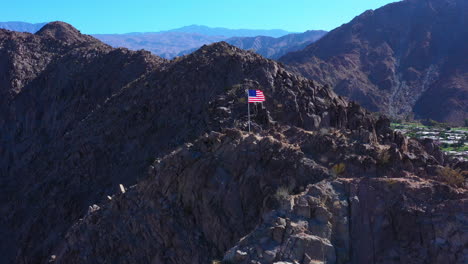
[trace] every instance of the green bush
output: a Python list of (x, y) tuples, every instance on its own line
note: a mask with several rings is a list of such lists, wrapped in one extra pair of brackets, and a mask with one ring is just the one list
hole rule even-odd
[(426, 120), (422, 120), (421, 123), (426, 126), (431, 127), (443, 128), (445, 129), (450, 127), (450, 125), (430, 119), (424, 119)]

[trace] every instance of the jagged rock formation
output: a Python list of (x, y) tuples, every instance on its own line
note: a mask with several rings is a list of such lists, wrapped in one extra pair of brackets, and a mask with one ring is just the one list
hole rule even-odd
[(437, 183), (423, 180), (417, 177), (408, 179), (399, 178), (326, 180), (310, 186), (302, 193), (284, 198), (285, 209), (272, 212), (267, 216), (263, 223), (229, 250), (224, 258), (232, 263), (321, 263), (463, 263), (467, 261), (466, 246), (468, 238), (464, 229), (466, 225), (466, 209), (468, 202), (466, 191), (459, 192)]
[[(280, 64), (223, 42), (203, 47), (194, 53), (170, 62), (145, 52), (133, 52), (123, 49), (113, 49), (63, 23), (52, 23), (35, 35), (0, 30), (0, 52), (10, 55), (1, 64), (6, 97), (0, 117), (0, 123), (6, 132), (1, 134), (0, 148), (1, 160), (0, 210), (2, 214), (0, 234), (10, 240), (1, 244), (0, 252), (5, 262), (22, 263), (40, 263), (51, 261), (66, 263), (96, 262), (101, 263), (203, 263), (218, 258), (261, 224), (263, 216), (277, 210), (282, 203), (275, 195), (282, 185), (297, 196), (310, 184), (337, 177), (406, 177), (410, 175), (429, 180), (446, 180), (439, 169), (454, 165), (430, 142), (421, 144), (392, 131), (385, 117), (377, 118), (356, 104), (339, 97), (327, 87), (288, 72)], [(252, 105), (252, 127), (255, 134), (247, 135), (245, 91), (249, 88), (263, 90), (268, 98), (264, 104)], [(458, 192), (457, 201), (464, 199), (464, 189), (456, 190), (440, 183), (430, 183), (447, 189), (449, 193)], [(446, 197), (439, 191), (434, 191), (434, 197)], [(448, 245), (449, 249), (458, 252), (458, 246)], [(460, 215), (466, 217), (466, 208), (461, 208)], [(425, 258), (430, 261), (443, 253)]]
[(405, 118), (413, 115), (417, 118), (428, 118), (460, 125), (467, 119), (468, 67), (467, 61), (468, 23), (465, 19), (468, 15), (468, 3), (463, 0), (406, 0), (385, 6), (374, 11), (367, 11), (350, 22), (332, 31), (319, 41), (310, 45), (303, 50), (288, 54), (280, 59), (305, 76), (333, 86), (336, 92), (360, 103), (369, 110), (382, 112), (396, 117)]

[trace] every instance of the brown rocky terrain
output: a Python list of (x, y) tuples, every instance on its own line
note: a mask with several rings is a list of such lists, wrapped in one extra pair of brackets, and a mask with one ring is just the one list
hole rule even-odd
[[(111, 200), (99, 206), (90, 206), (87, 215), (68, 231), (64, 241), (55, 249), (53, 259), (59, 263), (80, 263), (95, 260), (99, 263), (119, 262), (124, 263), (208, 263), (216, 259), (223, 259), (228, 263), (338, 263), (462, 263), (467, 260), (466, 247), (468, 240), (466, 225), (468, 195), (465, 189), (454, 189), (435, 181), (427, 180), (404, 171), (396, 173), (378, 161), (372, 162), (372, 150), (361, 152), (360, 159), (368, 160), (369, 166), (360, 166), (363, 172), (352, 170), (358, 161), (350, 161), (340, 175), (334, 175), (326, 158), (330, 153), (319, 146), (330, 140), (330, 135), (288, 127), (285, 131), (270, 131), (255, 135), (235, 130), (227, 130), (222, 133), (213, 132), (202, 137), (195, 142), (184, 146), (150, 166), (147, 178), (124, 193), (113, 196)], [(373, 172), (373, 177), (361, 177), (367, 172)], [(396, 152), (403, 156), (408, 155), (400, 148)], [(344, 137), (336, 130), (332, 137)], [(312, 155), (321, 155), (318, 160)], [(418, 163), (406, 161), (414, 166)], [(386, 145), (374, 145), (378, 148)]]
[[(0, 208), (2, 216), (0, 228), (2, 263), (207, 263), (216, 259), (239, 262), (250, 260), (268, 264), (278, 261), (310, 263), (327, 259), (329, 263), (362, 263), (369, 258), (367, 243), (374, 243), (374, 263), (411, 259), (435, 263), (449, 255), (455, 264), (466, 262), (466, 187), (463, 179), (467, 164), (451, 162), (431, 141), (421, 143), (390, 130), (388, 118), (378, 117), (337, 95), (328, 87), (289, 72), (278, 63), (222, 42), (203, 47), (195, 53), (169, 62), (144, 51), (136, 52), (112, 48), (80, 33), (68, 24), (58, 22), (49, 24), (35, 35), (0, 30), (0, 53), (10, 55), (1, 59), (4, 93), (0, 121), (2, 131), (0, 145), (1, 163)], [(245, 92), (247, 88), (264, 90), (267, 99), (265, 103), (252, 105), (252, 133), (246, 133), (247, 117)], [(331, 200), (360, 199), (337, 206), (335, 212), (327, 202), (319, 210), (316, 203), (303, 204), (309, 194), (318, 199), (329, 195)], [(288, 229), (284, 249), (280, 249), (283, 242), (266, 235), (274, 224), (275, 215), (282, 218), (278, 223)], [(408, 233), (401, 225), (412, 220), (412, 227), (424, 223), (434, 228)], [(324, 219), (316, 210), (328, 211), (330, 224), (313, 224)], [(326, 248), (326, 256), (314, 254), (317, 243)], [(439, 226), (436, 218), (452, 224), (448, 231)], [(287, 246), (287, 241), (299, 241), (297, 246)], [(362, 218), (376, 225), (359, 224)], [(324, 195), (313, 193), (314, 188), (323, 191)], [(252, 251), (255, 246), (260, 248), (260, 255)], [(342, 223), (354, 223), (347, 230)], [(394, 221), (391, 229), (385, 220)], [(377, 242), (389, 238), (388, 244)], [(380, 211), (372, 212), (377, 204)], [(420, 241), (414, 239), (424, 233)]]
[(285, 55), (279, 60), (290, 65), (290, 69), (298, 72), (309, 78), (332, 85), (336, 92), (358, 102), (371, 111), (379, 111), (398, 118), (413, 117), (423, 119), (427, 118), (463, 126), (468, 116), (467, 98), (468, 90), (468, 66), (466, 58), (468, 51), (467, 45), (468, 39), (468, 3), (464, 0), (406, 0), (384, 6), (376, 10), (367, 11), (350, 22), (332, 31), (323, 38), (302, 50)]

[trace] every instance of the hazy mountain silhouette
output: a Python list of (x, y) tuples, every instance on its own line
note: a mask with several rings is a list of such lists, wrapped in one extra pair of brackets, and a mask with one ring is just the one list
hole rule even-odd
[(0, 22), (0, 28), (1, 28), (14, 31), (23, 32), (35, 33), (47, 23), (31, 23), (15, 21), (11, 21), (13, 22)]
[(197, 33), (175, 32), (168, 32), (164, 33), (143, 33), (121, 34), (98, 34), (93, 36), (114, 47), (124, 47), (133, 50), (137, 50), (144, 49), (164, 58), (170, 59), (181, 54), (182, 51), (188, 50), (197, 49), (203, 45), (223, 40), (225, 36), (210, 36)]
[(244, 37), (267, 36), (272, 37), (281, 37), (285, 35), (293, 33), (280, 29), (262, 30), (264, 29), (232, 29), (220, 27), (211, 27), (200, 25), (192, 25), (170, 30), (164, 31), (161, 32), (177, 32), (192, 33), (196, 33), (211, 36), (237, 37), (241, 36)]
[[(98, 34), (93, 36), (114, 47), (125, 47), (134, 50), (144, 49), (164, 58), (170, 59), (177, 56), (182, 56), (190, 53), (201, 47), (202, 45), (209, 44), (223, 40), (233, 45), (243, 49), (252, 50), (268, 58), (276, 59), (289, 52), (301, 49), (319, 39), (326, 34), (326, 31), (316, 30), (312, 30), (302, 33), (296, 33), (290, 34), (277, 38), (265, 35), (255, 35), (255, 37), (245, 37), (245, 35), (239, 35), (229, 38), (223, 35), (214, 35), (222, 32), (221, 28), (211, 28), (200, 26), (193, 26), (164, 32), (150, 33), (109, 34)], [(265, 31), (231, 30), (230, 34), (242, 34), (251, 35), (265, 33), (269, 33)]]
[(289, 52), (300, 50), (323, 37), (328, 32), (320, 30), (310, 30), (303, 33), (298, 33), (290, 34), (277, 38), (265, 36), (245, 37), (235, 37), (224, 40), (228, 43), (237, 47), (248, 50), (252, 50), (261, 55), (267, 58), (277, 59)]

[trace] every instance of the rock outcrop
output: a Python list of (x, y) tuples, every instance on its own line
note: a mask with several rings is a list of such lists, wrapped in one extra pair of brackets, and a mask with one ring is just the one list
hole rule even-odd
[(405, 0), (385, 6), (376, 10), (369, 10), (340, 27), (330, 32), (323, 38), (302, 50), (285, 55), (280, 60), (305, 76), (323, 83), (331, 84), (336, 92), (358, 102), (369, 110), (382, 112), (397, 118), (414, 118), (423, 119), (427, 118), (463, 126), (467, 118), (468, 70), (467, 59), (468, 23), (465, 19), (468, 15), (468, 4), (463, 0)]
[(283, 198), (287, 206), (272, 212), (266, 216), (264, 222), (227, 252), (223, 259), (231, 263), (465, 263), (468, 259), (466, 248), (468, 236), (465, 230), (467, 213), (468, 199), (466, 190), (460, 191), (454, 190), (435, 182), (415, 178), (379, 178), (326, 180), (310, 186), (302, 193)]

